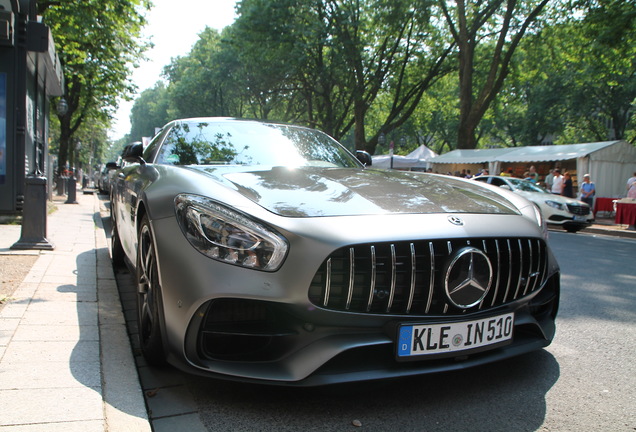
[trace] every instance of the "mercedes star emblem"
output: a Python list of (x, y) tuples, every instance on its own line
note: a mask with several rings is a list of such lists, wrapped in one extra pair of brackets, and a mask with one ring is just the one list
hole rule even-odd
[(448, 220), (453, 224), (458, 226), (462, 226), (464, 224), (463, 220), (460, 217), (456, 216), (448, 216)]
[(447, 267), (445, 281), (445, 292), (450, 303), (457, 307), (464, 309), (478, 305), (487, 295), (492, 282), (492, 267), (489, 258), (481, 251), (473, 247), (464, 247), (456, 252)]

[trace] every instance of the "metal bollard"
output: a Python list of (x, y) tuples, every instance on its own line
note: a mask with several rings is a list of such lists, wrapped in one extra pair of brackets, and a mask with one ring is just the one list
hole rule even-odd
[(47, 215), (47, 177), (29, 176), (25, 179), (25, 195), (21, 236), (18, 242), (12, 245), (10, 249), (17, 249), (24, 250), (28, 249), (47, 250), (53, 250), (55, 246), (46, 239)]
[(64, 185), (65, 181), (62, 175), (59, 175), (57, 179), (57, 195), (60, 196), (64, 195), (65, 193), (65, 189)]
[(76, 181), (74, 175), (71, 175), (68, 179), (67, 183), (68, 193), (68, 197), (66, 201), (65, 200), (65, 204), (78, 204), (76, 197), (77, 190)]

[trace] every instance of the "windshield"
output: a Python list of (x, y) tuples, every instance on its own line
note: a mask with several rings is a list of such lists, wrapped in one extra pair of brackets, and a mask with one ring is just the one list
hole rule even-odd
[(214, 121), (199, 120), (186, 122), (177, 122), (171, 129), (163, 143), (155, 163), (175, 165), (252, 165), (287, 166), (361, 167), (356, 158), (337, 142), (326, 134), (312, 129), (296, 126), (272, 124), (248, 121), (233, 120)]
[(509, 179), (510, 183), (512, 184), (515, 189), (527, 192), (549, 193), (544, 189), (531, 182), (526, 180), (514, 179)]

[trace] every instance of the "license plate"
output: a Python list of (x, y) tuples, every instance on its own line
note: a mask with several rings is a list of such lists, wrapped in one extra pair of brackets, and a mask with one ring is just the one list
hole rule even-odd
[(574, 221), (583, 222), (587, 221), (587, 216), (579, 215), (574, 215), (573, 219)]
[(478, 320), (436, 324), (429, 324), (401, 325), (398, 330), (397, 358), (405, 359), (419, 356), (453, 354), (459, 352), (478, 349), (480, 350), (492, 348), (509, 343), (512, 339), (514, 323), (514, 313), (507, 314)]

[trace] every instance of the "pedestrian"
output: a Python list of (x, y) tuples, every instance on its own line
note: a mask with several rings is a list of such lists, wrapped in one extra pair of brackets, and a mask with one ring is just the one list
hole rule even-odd
[(563, 191), (563, 185), (564, 179), (559, 169), (554, 169), (553, 172), (553, 176), (551, 190), (552, 193), (557, 195), (561, 195)]
[(528, 173), (529, 175), (527, 176), (528, 178), (531, 182), (536, 184), (538, 181), (539, 176), (536, 170), (535, 166), (530, 166)]
[(563, 184), (562, 191), (561, 195), (570, 198), (574, 198), (573, 181), (572, 181), (570, 173), (566, 171), (563, 176)]
[(583, 182), (580, 187), (581, 198), (580, 198), (583, 202), (587, 203), (592, 209), (595, 195), (595, 184), (590, 181), (590, 174), (585, 174), (583, 177)]
[(627, 197), (630, 198), (636, 199), (636, 173), (635, 171), (633, 175), (627, 182)]
[(549, 191), (551, 191), (553, 182), (554, 174), (554, 169), (550, 169), (544, 180), (545, 184), (545, 188)]

